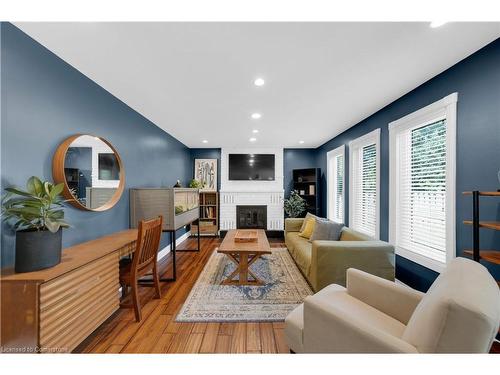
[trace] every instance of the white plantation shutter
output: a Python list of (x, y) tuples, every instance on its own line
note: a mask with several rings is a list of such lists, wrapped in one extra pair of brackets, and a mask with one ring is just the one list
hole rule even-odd
[(391, 174), (390, 191), (391, 204), (390, 213), (390, 233), (391, 241), (396, 247), (397, 253), (421, 264), (439, 271), (443, 268), (449, 257), (454, 256), (454, 228), (454, 220), (451, 216), (454, 205), (454, 131), (449, 122), (454, 122), (454, 114), (449, 114), (445, 105), (436, 107), (436, 103), (420, 117), (398, 120), (390, 129)]
[(418, 128), (405, 130), (398, 135), (398, 141), (400, 153), (399, 174), (399, 195), (398, 204), (399, 212), (398, 239), (397, 246), (443, 263), (446, 261), (446, 217), (445, 213), (446, 191), (446, 130), (445, 119), (441, 119), (430, 124)]
[(344, 165), (345, 155), (344, 157), (345, 148), (343, 145), (338, 148), (329, 152), (327, 157), (328, 167), (328, 218), (336, 222), (343, 223), (345, 222), (344, 215)]
[(335, 177), (334, 186), (334, 220), (343, 223), (344, 221), (344, 155), (338, 155), (335, 159), (335, 172), (334, 179)]
[(349, 226), (354, 229), (373, 237), (378, 238), (379, 234), (378, 210), (379, 194), (378, 190), (379, 172), (379, 138), (380, 132), (379, 129), (350, 143), (350, 160), (351, 170), (350, 177), (350, 215)]

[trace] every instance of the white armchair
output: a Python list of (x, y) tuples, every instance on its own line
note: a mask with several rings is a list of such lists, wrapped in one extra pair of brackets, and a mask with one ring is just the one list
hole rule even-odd
[(289, 314), (285, 321), (285, 333), (288, 344), (292, 351), (299, 353), (478, 353), (488, 352), (498, 331), (500, 320), (500, 289), (486, 269), (478, 263), (462, 258), (457, 258), (449, 264), (446, 270), (439, 276), (426, 294), (355, 269), (348, 269), (347, 274), (347, 288), (337, 285), (330, 285), (313, 296), (307, 298), (304, 303)]

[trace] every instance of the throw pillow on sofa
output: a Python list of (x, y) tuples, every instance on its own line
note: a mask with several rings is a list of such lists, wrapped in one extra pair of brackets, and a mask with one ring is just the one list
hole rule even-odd
[(311, 242), (315, 240), (320, 240), (339, 241), (340, 239), (342, 229), (344, 226), (344, 224), (334, 222), (330, 220), (322, 219), (316, 220), (313, 232), (310, 237), (309, 241)]
[(303, 231), (299, 232), (299, 236), (309, 239), (311, 236), (314, 230), (316, 223), (316, 219), (312, 218), (307, 218), (303, 221), (305, 222), (304, 229)]
[(307, 220), (308, 219), (318, 219), (320, 218), (310, 213), (307, 213), (305, 217), (301, 227), (299, 231), (299, 232), (303, 232), (305, 228)]

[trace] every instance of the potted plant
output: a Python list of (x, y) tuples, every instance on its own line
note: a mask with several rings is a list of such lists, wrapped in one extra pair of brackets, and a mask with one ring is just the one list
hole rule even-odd
[(189, 184), (189, 187), (192, 188), (198, 189), (202, 189), (207, 185), (201, 181), (196, 179), (192, 179)]
[(296, 218), (300, 216), (305, 210), (306, 206), (306, 201), (300, 196), (296, 190), (292, 190), (289, 198), (284, 200), (284, 209), (286, 214), (291, 218)]
[(26, 186), (26, 191), (18, 188), (6, 188), (6, 193), (2, 199), (2, 219), (11, 223), (16, 232), (15, 272), (28, 272), (48, 268), (60, 263), (62, 246), (62, 228), (66, 228), (70, 225), (64, 221), (63, 200), (61, 196), (64, 187), (63, 183), (55, 185), (50, 182), (43, 182), (38, 178), (33, 176), (28, 179)]

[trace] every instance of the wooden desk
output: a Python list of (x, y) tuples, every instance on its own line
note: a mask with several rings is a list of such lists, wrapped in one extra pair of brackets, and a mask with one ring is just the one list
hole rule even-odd
[(2, 270), (0, 281), (1, 323), (0, 350), (4, 352), (70, 352), (119, 308), (120, 297), (119, 292), (119, 258), (134, 251), (137, 237), (137, 229), (130, 229), (67, 248), (63, 250), (61, 263), (48, 269), (25, 273), (14, 273), (12, 269)]

